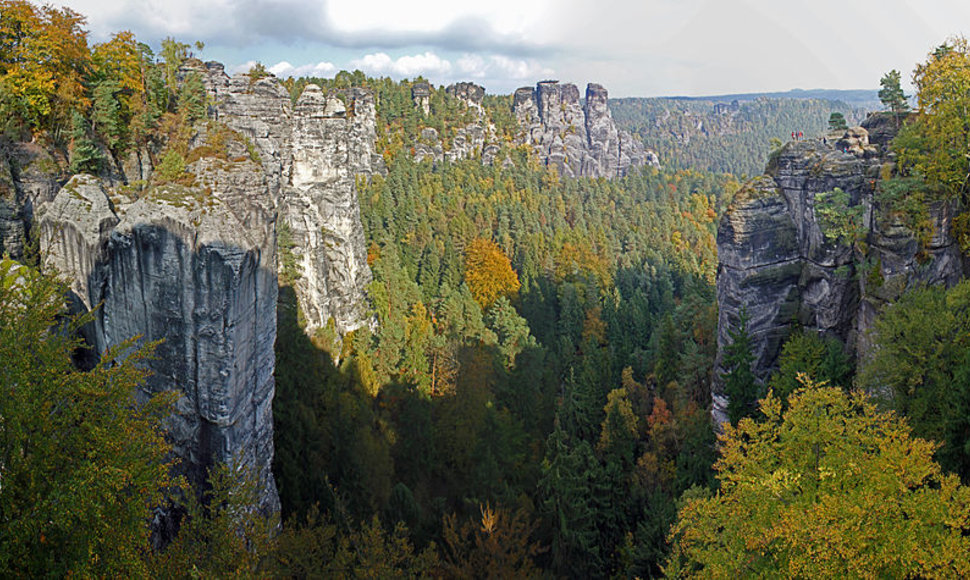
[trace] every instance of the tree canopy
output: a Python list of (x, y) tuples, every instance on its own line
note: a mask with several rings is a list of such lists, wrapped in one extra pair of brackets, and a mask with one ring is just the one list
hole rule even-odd
[(782, 401), (771, 393), (760, 403), (764, 420), (742, 419), (736, 427), (726, 426), (716, 467), (721, 488), (713, 497), (687, 499), (670, 534), (673, 550), (666, 572), (675, 577), (783, 576), (794, 577), (966, 577), (970, 572), (970, 488), (961, 485), (957, 476), (944, 474), (932, 457), (936, 444), (912, 436), (911, 427), (890, 412), (881, 411), (861, 393), (849, 393), (805, 379), (804, 386), (791, 395), (787, 411), (782, 410)]
[(69, 336), (79, 320), (64, 323), (64, 286), (8, 259), (0, 263), (0, 484), (0, 573), (5, 576), (127, 575), (147, 572), (141, 556), (148, 545), (152, 507), (162, 503), (164, 490), (169, 482), (169, 447), (164, 440), (160, 421), (170, 412), (170, 398), (160, 396), (149, 399), (137, 389), (147, 375), (138, 362), (151, 353), (147, 348), (135, 349), (131, 342), (105, 354), (100, 364), (87, 373), (73, 368), (70, 355), (81, 345)]

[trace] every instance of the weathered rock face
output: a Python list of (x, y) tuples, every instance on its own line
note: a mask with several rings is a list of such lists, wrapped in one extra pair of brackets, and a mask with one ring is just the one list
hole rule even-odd
[[(931, 242), (922, 249), (912, 233), (881, 210), (873, 198), (884, 165), (892, 162), (884, 147), (870, 143), (865, 125), (879, 125), (880, 143), (888, 143), (882, 116), (872, 116), (863, 127), (847, 130), (834, 145), (811, 140), (788, 143), (769, 166), (766, 174), (747, 183), (719, 222), (717, 296), (719, 308), (718, 347), (713, 393), (715, 420), (725, 422), (727, 402), (721, 381), (723, 348), (731, 343), (728, 331), (738, 327), (742, 311), (748, 316), (748, 332), (752, 339), (755, 377), (763, 383), (776, 368), (782, 345), (795, 326), (836, 337), (860, 356), (868, 349), (867, 335), (880, 305), (898, 298), (906, 290), (918, 284), (955, 284), (963, 275), (962, 259), (949, 231), (950, 208), (941, 204), (930, 209), (935, 228)], [(850, 207), (860, 207), (862, 244), (826, 237), (816, 211), (818, 195), (838, 188), (847, 193)]]
[(276, 319), (275, 206), (261, 169), (253, 162), (202, 158), (188, 167), (199, 179), (197, 186), (156, 185), (132, 202), (117, 195), (113, 204), (96, 177), (76, 175), (44, 210), (38, 224), (45, 264), (67, 276), (77, 300), (88, 308), (101, 304), (86, 337), (100, 354), (134, 336), (163, 341), (149, 365), (153, 372), (145, 388), (149, 392), (177, 389), (183, 393), (167, 426), (184, 473), (195, 483), (200, 483), (209, 464), (222, 462), (254, 468), (260, 479), (260, 506), (270, 512), (280, 507), (271, 471), (273, 452), (272, 402), (274, 390)]
[(341, 115), (342, 103), (335, 97), (326, 97), (318, 87), (309, 84), (295, 106), (292, 136), (292, 158), (290, 185), (284, 188), (281, 200), (281, 216), (288, 226), (294, 242), (293, 251), (301, 274), (296, 281), (296, 293), (310, 330), (324, 328), (332, 318), (337, 331), (344, 334), (365, 324), (365, 290), (372, 277), (366, 261), (366, 249), (356, 188), (356, 175), (371, 174), (376, 112), (373, 99), (369, 93), (358, 91), (351, 94), (352, 118)]
[(572, 84), (561, 84), (556, 81), (542, 81), (533, 89), (527, 87), (516, 90), (513, 99), (513, 110), (522, 131), (519, 142), (533, 146), (546, 165), (555, 166), (562, 175), (573, 177), (615, 177), (624, 175), (630, 168), (656, 162), (656, 157), (648, 155), (640, 142), (627, 132), (618, 130), (608, 107), (608, 93), (601, 85), (588, 84), (585, 105), (581, 105), (578, 88)]
[(463, 102), (469, 107), (481, 110), (485, 93), (485, 88), (474, 83), (468, 82), (460, 82), (448, 86), (445, 90), (447, 94)]
[(357, 199), (356, 177), (383, 171), (383, 160), (374, 151), (376, 136), (376, 111), (373, 95), (368, 91), (353, 88), (338, 95), (325, 95), (317, 85), (308, 85), (294, 107), (288, 94), (275, 77), (267, 77), (254, 82), (245, 74), (228, 78), (218, 63), (207, 63), (206, 85), (214, 104), (210, 114), (252, 140), (268, 178), (270, 191), (278, 203), (281, 221), (289, 231), (300, 274), (295, 284), (298, 301), (306, 317), (308, 334), (325, 327), (331, 319), (339, 333), (345, 333), (365, 324), (366, 297), (364, 291), (371, 278)]
[(62, 184), (58, 166), (49, 153), (39, 146), (31, 143), (13, 143), (0, 139), (0, 255), (7, 255), (18, 260), (23, 259), (29, 226), (34, 216), (34, 208), (51, 201)]
[[(413, 157), (417, 163), (427, 159), (436, 164), (447, 160), (451, 162), (467, 159), (480, 159), (484, 164), (491, 165), (500, 150), (495, 133), (495, 127), (489, 122), (483, 104), (485, 89), (481, 86), (467, 81), (450, 85), (445, 88), (446, 95), (458, 100), (476, 119), (456, 129), (450, 143), (445, 144), (435, 128), (424, 128), (417, 142), (413, 144)], [(419, 84), (412, 86), (412, 95), (416, 94)], [(426, 116), (430, 110), (425, 110)]]
[[(295, 106), (276, 78), (227, 77), (220, 64), (191, 61), (179, 74), (201, 74), (210, 97), (209, 118), (220, 122), (198, 124), (189, 145), (189, 165), (181, 185), (156, 183), (133, 198), (134, 188), (105, 188), (117, 184), (113, 176), (105, 183), (91, 176), (76, 175), (61, 189), (41, 152), (26, 144), (4, 146), (0, 156), (0, 239), (5, 251), (22, 252), (23, 229), (36, 211), (45, 268), (58, 271), (71, 281), (72, 298), (79, 309), (100, 308), (84, 332), (95, 353), (102, 354), (133, 336), (160, 341), (146, 391), (178, 389), (183, 394), (168, 427), (184, 472), (197, 484), (213, 462), (232, 462), (255, 469), (261, 480), (261, 506), (270, 512), (280, 507), (270, 468), (273, 456), (273, 408), (277, 293), (277, 222), (285, 223), (301, 273), (295, 288), (311, 332), (333, 321), (337, 330), (344, 333), (365, 324), (365, 287), (370, 278), (356, 189), (356, 177), (383, 170), (382, 159), (374, 153), (376, 113), (372, 94), (358, 89), (328, 96), (311, 84)], [(120, 164), (136, 178), (152, 178), (152, 169), (138, 158)]]
[(430, 106), (431, 88), (429, 84), (425, 82), (418, 82), (413, 84), (411, 89), (413, 102), (422, 110), (425, 116), (430, 115)]

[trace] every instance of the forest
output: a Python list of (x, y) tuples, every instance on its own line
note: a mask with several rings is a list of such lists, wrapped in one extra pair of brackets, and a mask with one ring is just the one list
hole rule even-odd
[(866, 110), (843, 102), (816, 98), (804, 99), (787, 97), (781, 98), (760, 97), (753, 100), (718, 101), (702, 99), (628, 98), (611, 100), (611, 108), (619, 126), (629, 130), (642, 139), (645, 146), (657, 152), (664, 166), (681, 169), (688, 168), (717, 173), (729, 173), (739, 177), (753, 177), (762, 174), (772, 138), (787, 141), (793, 131), (801, 131), (805, 136), (813, 138), (824, 133), (831, 113), (841, 113), (851, 125), (858, 125), (865, 117)]
[[(423, 128), (434, 127), (445, 141), (476, 116), (441, 87), (432, 87), (429, 115), (413, 104), (410, 81), (367, 77), (358, 71), (324, 79), (285, 79), (294, 101), (308, 82), (329, 90), (363, 86), (376, 94), (378, 143), (387, 173), (357, 182), (372, 278), (368, 293), (373, 324), (342, 337), (330, 327), (307, 337), (292, 286), (301, 273), (293, 264), (287, 229), (277, 230), (280, 266), (274, 413), (276, 479), (283, 511), (267, 515), (254, 510), (255, 476), (216, 465), (205, 489), (192, 492), (172, 471), (162, 421), (175, 404), (171, 396), (135, 397), (145, 373), (138, 364), (157, 345), (128, 345), (89, 371), (71, 365), (85, 318), (66, 316), (65, 284), (39, 269), (36, 248), (23, 263), (0, 260), (0, 573), (6, 576), (313, 577), (624, 577), (821, 576), (960, 577), (970, 574), (970, 348), (966, 337), (969, 284), (915, 289), (879, 314), (874, 356), (859, 369), (839, 344), (796, 332), (786, 343), (777, 373), (764, 386), (752, 383), (744, 326), (734, 331), (728, 391), (740, 394), (720, 435), (711, 420), (711, 381), (717, 346), (717, 225), (745, 176), (761, 173), (771, 138), (804, 124), (806, 134), (846, 107), (820, 102), (755, 101), (698, 137), (684, 113), (666, 113), (649, 103), (614, 104), (614, 114), (660, 152), (663, 168), (644, 167), (618, 179), (567, 179), (539, 163), (530, 148), (516, 144), (509, 95), (486, 95), (483, 108), (502, 146), (496, 161), (414, 162), (411, 151)], [(4, 141), (32, 140), (54, 151), (61, 173), (109, 174), (123, 152), (142, 147), (156, 151), (158, 178), (177, 181), (184, 172), (190, 127), (206, 121), (202, 79), (177, 74), (180, 66), (205, 48), (167, 38), (157, 52), (126, 32), (89, 47), (83, 16), (71, 10), (0, 0), (0, 116)], [(896, 213), (918, 226), (928, 204), (950, 202), (966, 224), (970, 50), (966, 41), (954, 38), (916, 67), (919, 108), (897, 137), (898, 169), (882, 192)], [(179, 532), (163, 547), (151, 538), (152, 509), (167, 502), (183, 505)]]

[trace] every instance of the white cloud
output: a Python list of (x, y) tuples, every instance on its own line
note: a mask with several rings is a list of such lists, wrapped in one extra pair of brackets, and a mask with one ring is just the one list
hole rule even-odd
[(330, 62), (322, 61), (315, 64), (307, 64), (295, 66), (286, 61), (282, 61), (267, 68), (269, 71), (278, 77), (282, 78), (291, 77), (309, 77), (328, 78), (333, 76), (339, 70), (337, 66)]
[(534, 82), (542, 77), (548, 77), (554, 74), (554, 70), (544, 66), (532, 59), (516, 59), (501, 55), (490, 55), (487, 59), (477, 54), (466, 53), (457, 60), (457, 66), (460, 74), (473, 79), (483, 79), (487, 78)]
[(248, 73), (257, 63), (257, 61), (251, 60), (230, 68), (230, 74)]
[(431, 51), (426, 51), (425, 53), (416, 55), (404, 56), (394, 59), (387, 54), (382, 52), (365, 55), (364, 57), (351, 61), (351, 67), (372, 75), (385, 75), (400, 78), (409, 78), (419, 76), (433, 77), (448, 76), (453, 68), (450, 61), (443, 59)]

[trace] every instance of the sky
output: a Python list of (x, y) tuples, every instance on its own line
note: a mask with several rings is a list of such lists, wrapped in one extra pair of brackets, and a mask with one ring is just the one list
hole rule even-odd
[(91, 42), (102, 42), (124, 29), (157, 50), (163, 37), (206, 44), (199, 58), (223, 62), (228, 72), (244, 71), (258, 61), (278, 76), (332, 76), (340, 70), (361, 70), (369, 75), (411, 79), (421, 75), (437, 86), (468, 80), (484, 86), (489, 93), (504, 94), (549, 78), (584, 86), (591, 81), (605, 85), (611, 97), (701, 95), (805, 89), (878, 89), (881, 76), (893, 68), (902, 71), (905, 86), (916, 63), (954, 34), (970, 35), (970, 2), (963, 0), (483, 0), (113, 0), (53, 0), (86, 16)]

